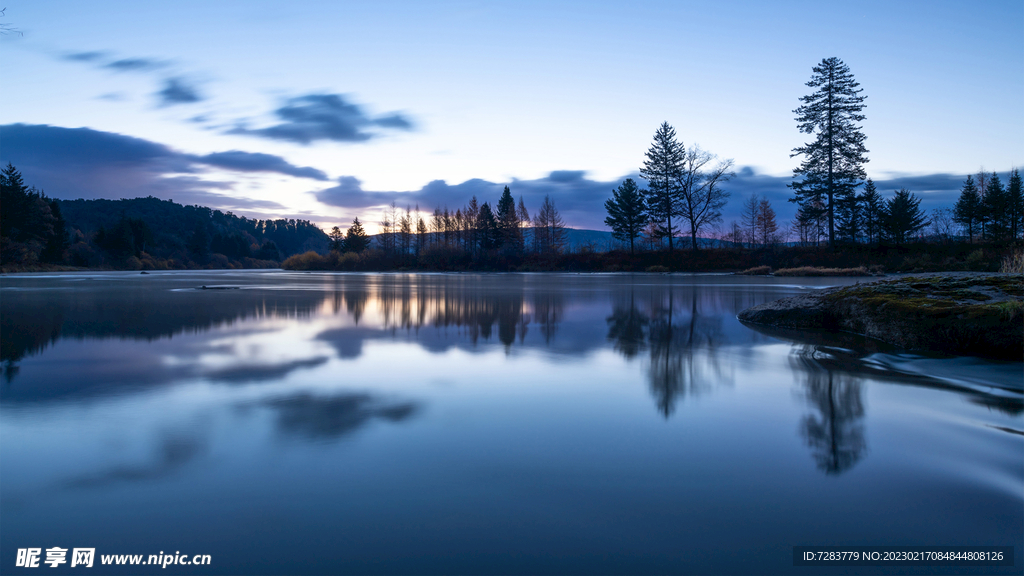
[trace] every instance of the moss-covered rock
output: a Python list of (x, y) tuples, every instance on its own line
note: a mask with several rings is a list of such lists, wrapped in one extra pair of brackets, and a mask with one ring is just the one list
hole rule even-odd
[(1024, 360), (1024, 276), (1018, 274), (940, 273), (905, 277), (824, 290), (768, 303), (745, 310), (738, 315), (741, 321), (787, 328), (837, 330), (861, 334), (909, 350), (923, 350), (1015, 360)]

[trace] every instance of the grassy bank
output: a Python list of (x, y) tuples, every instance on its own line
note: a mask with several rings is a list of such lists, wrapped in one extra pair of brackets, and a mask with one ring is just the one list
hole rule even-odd
[(834, 251), (823, 248), (788, 247), (769, 250), (714, 249), (630, 253), (622, 251), (600, 252), (585, 251), (566, 254), (473, 254), (460, 250), (430, 248), (418, 256), (389, 254), (376, 250), (368, 250), (361, 253), (330, 253), (325, 255), (312, 252), (292, 256), (282, 263), (282, 268), (294, 270), (365, 271), (524, 271), (613, 272), (699, 272), (714, 271), (731, 272), (758, 269), (764, 271), (750, 273), (787, 273), (793, 275), (821, 274), (820, 270), (828, 270), (827, 275), (867, 275), (886, 272), (999, 271), (1006, 261), (1020, 261), (1020, 244), (955, 245), (913, 244), (896, 247), (853, 246)]

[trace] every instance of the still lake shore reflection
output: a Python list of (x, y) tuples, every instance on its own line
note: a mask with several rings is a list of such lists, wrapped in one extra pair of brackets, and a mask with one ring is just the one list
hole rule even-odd
[(169, 550), (213, 555), (213, 566), (173, 568), (181, 573), (793, 573), (793, 545), (1015, 545), (1015, 567), (929, 570), (940, 573), (1020, 573), (1024, 539), (1024, 363), (910, 355), (855, 335), (785, 331), (744, 325), (735, 316), (744, 308), (819, 287), (856, 282), (856, 278), (774, 279), (713, 275), (440, 274), (328, 274), (224, 271), (156, 273), (89, 273), (6, 276), (0, 285), (0, 333), (4, 375), (0, 390), (0, 554), (6, 567), (19, 547), (97, 547), (97, 554), (152, 554)]

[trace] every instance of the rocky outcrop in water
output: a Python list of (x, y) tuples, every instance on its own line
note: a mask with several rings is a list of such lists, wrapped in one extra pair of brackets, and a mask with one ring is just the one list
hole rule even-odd
[(940, 273), (912, 276), (823, 290), (770, 302), (744, 310), (739, 315), (740, 321), (784, 328), (846, 331), (864, 335), (909, 350), (928, 351), (1024, 361), (1024, 276), (1018, 274)]

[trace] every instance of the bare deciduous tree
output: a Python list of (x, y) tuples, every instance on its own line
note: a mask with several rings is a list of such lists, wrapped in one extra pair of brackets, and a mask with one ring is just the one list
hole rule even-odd
[(710, 168), (710, 164), (718, 157), (695, 145), (685, 152), (679, 185), (681, 194), (680, 208), (682, 217), (689, 225), (692, 249), (697, 250), (699, 233), (721, 221), (721, 210), (727, 201), (729, 194), (722, 189), (721, 185), (732, 177), (733, 160), (724, 160)]

